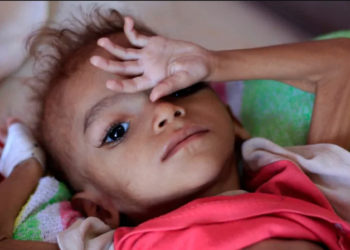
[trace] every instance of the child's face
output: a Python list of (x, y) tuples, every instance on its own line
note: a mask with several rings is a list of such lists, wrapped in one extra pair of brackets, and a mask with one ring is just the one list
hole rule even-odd
[[(227, 179), (233, 152), (234, 140), (234, 132), (233, 123), (224, 105), (210, 88), (192, 88), (178, 93), (178, 96), (170, 96), (153, 103), (149, 99), (150, 91), (131, 94), (115, 93), (105, 87), (105, 80), (122, 77), (109, 74), (86, 63), (65, 86), (61, 109), (64, 109), (66, 114), (71, 121), (71, 126), (66, 134), (73, 143), (74, 147), (70, 152), (87, 181), (83, 190), (99, 190), (120, 201), (125, 205), (119, 205), (120, 210), (127, 210), (127, 205), (146, 206), (184, 197), (203, 190)], [(194, 134), (171, 151), (172, 144), (184, 139), (185, 133)], [(118, 44), (124, 46), (130, 46), (122, 33), (118, 38)], [(102, 49), (97, 49), (94, 54), (109, 57)]]

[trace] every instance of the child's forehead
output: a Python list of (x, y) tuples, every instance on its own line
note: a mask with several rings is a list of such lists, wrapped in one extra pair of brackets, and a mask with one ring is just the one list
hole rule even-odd
[[(113, 78), (113, 75), (103, 71), (103, 70), (97, 68), (91, 64), (90, 59), (93, 56), (100, 56), (104, 58), (116, 61), (120, 60), (104, 49), (97, 45), (98, 38), (82, 48), (77, 51), (72, 56), (66, 63), (63, 70), (64, 75), (68, 76), (61, 85), (66, 93), (66, 91), (71, 92), (74, 87), (78, 87), (78, 89), (80, 85), (85, 85), (94, 79), (99, 78), (104, 78), (108, 75)], [(127, 48), (132, 47), (124, 33), (117, 33), (107, 37), (112, 41), (112, 42), (120, 46)]]
[[(102, 70), (94, 66), (90, 63), (90, 58), (95, 55), (116, 61), (119, 60), (101, 47), (97, 46), (97, 41), (96, 39), (94, 46), (89, 48), (85, 51), (81, 50), (80, 53), (86, 53), (83, 60), (77, 60), (77, 64), (80, 61), (80, 65), (76, 65), (76, 70), (68, 75), (70, 75), (61, 86), (63, 103), (65, 109), (76, 108), (79, 112), (86, 107), (89, 106), (98, 99), (112, 94), (110, 90), (106, 86), (106, 81), (112, 79), (125, 79), (126, 77), (110, 73)], [(112, 41), (120, 46), (127, 47), (132, 47), (123, 33), (119, 33), (109, 37)], [(79, 57), (79, 54), (75, 55)]]
[[(97, 41), (101, 38), (107, 37), (115, 44), (125, 48), (136, 48), (129, 41), (124, 32), (116, 32), (118, 33), (111, 34), (107, 36), (97, 38), (86, 45), (74, 53), (70, 59), (69, 58), (65, 67), (64, 65), (64, 75), (68, 75), (70, 79), (69, 80), (81, 79), (83, 77), (90, 78), (90, 76), (98, 71), (102, 72), (103, 71), (91, 65), (90, 60), (91, 57), (96, 55), (112, 60), (116, 61), (121, 60), (110, 53), (104, 49), (97, 45)], [(148, 34), (147, 32), (141, 31), (140, 34)]]

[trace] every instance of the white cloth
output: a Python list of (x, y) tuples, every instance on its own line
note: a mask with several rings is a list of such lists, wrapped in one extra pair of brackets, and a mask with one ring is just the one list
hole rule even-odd
[[(349, 222), (350, 222), (350, 153), (347, 151), (335, 145), (329, 144), (320, 144), (286, 148), (281, 147), (268, 140), (261, 138), (253, 138), (244, 143), (242, 149), (243, 158), (245, 162), (245, 169), (253, 171), (257, 171), (261, 168), (271, 163), (282, 160), (290, 160), (296, 163), (324, 194), (340, 217)], [(59, 234), (58, 241), (61, 250), (114, 250), (113, 243), (113, 235), (115, 231), (110, 228), (97, 218), (86, 218), (88, 219), (78, 221), (71, 227)], [(235, 190), (226, 192), (219, 195), (239, 195), (246, 192), (242, 190)]]
[(45, 155), (44, 151), (40, 148), (32, 134), (29, 128), (22, 124), (18, 123), (15, 123), (10, 126), (8, 130), (8, 134), (0, 161), (0, 173), (6, 177), (8, 177), (16, 166), (23, 161), (31, 158), (35, 158), (41, 165), (44, 170), (45, 168)]
[(99, 219), (94, 217), (90, 217), (86, 219), (79, 219), (70, 227), (66, 230), (60, 232), (57, 239), (59, 246), (60, 250), (114, 250), (113, 242), (113, 238), (115, 230), (113, 230), (103, 222)]

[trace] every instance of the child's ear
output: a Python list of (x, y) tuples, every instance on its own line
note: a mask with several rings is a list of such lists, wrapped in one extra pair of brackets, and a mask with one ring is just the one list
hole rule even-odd
[(229, 113), (234, 124), (235, 128), (235, 134), (236, 138), (240, 139), (243, 142), (251, 138), (251, 136), (248, 132), (243, 126), (238, 119), (234, 116), (232, 111), (230, 107), (231, 106), (226, 105), (227, 110)]
[(72, 205), (73, 209), (78, 211), (83, 215), (86, 217), (96, 217), (98, 218), (113, 229), (117, 228), (119, 225), (120, 220), (119, 215), (119, 213), (115, 208), (111, 207), (107, 207), (105, 208), (98, 204), (92, 196), (85, 192), (81, 192), (73, 196), (71, 203), (72, 203)]

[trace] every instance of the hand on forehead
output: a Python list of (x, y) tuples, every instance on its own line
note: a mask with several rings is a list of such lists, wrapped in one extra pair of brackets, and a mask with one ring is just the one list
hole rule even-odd
[(109, 60), (100, 56), (92, 56), (91, 63), (95, 66), (103, 70), (114, 74), (130, 76), (131, 79), (118, 80), (114, 79), (108, 80), (106, 84), (109, 89), (119, 92), (133, 93), (153, 88), (150, 98), (153, 101), (177, 91), (188, 87), (201, 81), (208, 81), (212, 65), (210, 52), (199, 46), (188, 42), (173, 40), (158, 36), (148, 37), (144, 35), (138, 34), (134, 27), (134, 21), (130, 18), (125, 18), (124, 33), (132, 45), (139, 48), (125, 48), (119, 45), (114, 44), (107, 38), (100, 38), (97, 44), (116, 57), (124, 61)]

